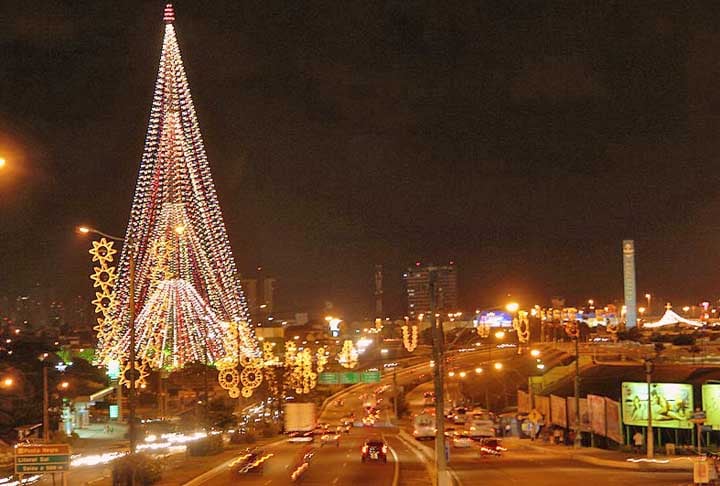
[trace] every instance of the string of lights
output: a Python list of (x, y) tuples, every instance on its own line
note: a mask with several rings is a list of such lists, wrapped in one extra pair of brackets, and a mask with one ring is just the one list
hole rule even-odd
[(223, 337), (224, 323), (236, 322), (237, 355), (259, 356), (257, 344), (249, 323), (247, 305), (238, 281), (238, 276), (210, 170), (173, 23), (175, 18), (171, 5), (165, 11), (165, 33), (147, 134), (125, 239), (134, 245), (124, 245), (116, 272), (103, 269), (94, 278), (116, 282), (112, 302), (103, 295), (101, 311), (106, 315), (98, 327), (99, 354), (107, 361), (126, 355), (129, 347), (129, 265), (131, 254), (135, 264), (135, 304), (138, 311), (136, 322), (136, 353), (155, 368), (178, 369), (193, 361), (218, 361), (231, 354)]

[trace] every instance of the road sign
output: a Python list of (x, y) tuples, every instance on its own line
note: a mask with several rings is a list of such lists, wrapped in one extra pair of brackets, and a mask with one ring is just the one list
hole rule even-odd
[(373, 370), (371, 371), (363, 371), (360, 376), (360, 381), (363, 383), (376, 383), (380, 381), (381, 375), (379, 370)]
[(528, 416), (528, 420), (532, 423), (538, 423), (542, 420), (543, 416), (542, 415), (538, 410), (534, 409), (533, 409)]
[(16, 447), (15, 452), (15, 472), (18, 474), (60, 472), (68, 471), (70, 462), (70, 448), (68, 444), (24, 444)]
[(340, 384), (354, 384), (359, 383), (360, 379), (360, 374), (357, 372), (342, 372), (338, 375), (340, 375)]
[(320, 372), (318, 379), (318, 383), (324, 385), (339, 384), (339, 378), (338, 373), (332, 372)]

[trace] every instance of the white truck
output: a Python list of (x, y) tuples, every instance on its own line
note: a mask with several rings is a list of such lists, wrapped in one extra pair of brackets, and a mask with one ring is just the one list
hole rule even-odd
[(434, 415), (426, 413), (421, 413), (416, 416), (413, 423), (414, 427), (413, 433), (415, 440), (431, 440), (435, 438), (436, 432), (436, 421)]
[(287, 403), (284, 407), (285, 433), (290, 435), (290, 441), (297, 442), (309, 442), (313, 440), (313, 432), (316, 426), (316, 407), (314, 403)]

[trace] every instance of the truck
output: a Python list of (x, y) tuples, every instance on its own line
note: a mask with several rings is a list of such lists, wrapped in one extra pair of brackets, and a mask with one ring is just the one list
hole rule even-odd
[(291, 436), (291, 441), (303, 442), (313, 440), (313, 432), (316, 426), (316, 407), (314, 403), (286, 403), (284, 407), (285, 432)]
[(435, 438), (436, 432), (436, 421), (434, 415), (427, 413), (422, 413), (415, 416), (413, 424), (414, 426), (413, 434), (416, 440), (430, 440)]

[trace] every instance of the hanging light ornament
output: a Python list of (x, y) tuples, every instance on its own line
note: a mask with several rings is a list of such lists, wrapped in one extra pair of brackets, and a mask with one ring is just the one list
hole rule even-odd
[(148, 367), (146, 362), (135, 362), (134, 368), (129, 361), (125, 365), (119, 379), (119, 384), (123, 385), (127, 388), (131, 387), (132, 375), (134, 372), (135, 378), (134, 384), (136, 389), (145, 388), (147, 385), (147, 378), (149, 375)]
[(418, 326), (414, 325), (409, 327), (408, 325), (402, 325), (402, 331), (403, 345), (408, 352), (412, 352), (416, 349), (418, 342)]
[(488, 322), (483, 320), (479, 320), (481, 321), (478, 321), (477, 330), (478, 335), (482, 338), (486, 338), (489, 336), (490, 332), (490, 326)]
[(358, 353), (352, 341), (353, 340), (345, 340), (342, 348), (337, 358), (340, 365), (348, 369), (353, 368), (358, 365)]
[[(96, 356), (97, 361), (102, 364), (107, 365), (111, 359), (107, 352), (110, 348), (106, 345), (115, 341), (118, 330), (111, 316), (117, 304), (114, 289), (117, 279), (116, 268), (109, 265), (114, 259), (117, 250), (113, 248), (115, 242), (109, 241), (104, 237), (99, 240), (92, 242), (92, 247), (89, 251), (93, 262), (98, 262), (99, 267), (93, 267), (94, 273), (89, 276), (93, 282), (93, 288), (100, 288), (95, 293), (95, 298), (92, 302), (95, 306), (95, 312), (100, 315), (96, 320), (98, 325), (93, 328), (97, 334), (100, 352)], [(116, 356), (117, 361), (121, 361), (122, 356)]]
[(328, 361), (328, 357), (326, 353), (325, 348), (321, 346), (317, 349), (316, 354), (317, 372), (319, 373), (323, 372), (326, 365)]
[(317, 385), (317, 374), (312, 371), (312, 354), (309, 348), (305, 348), (297, 355), (295, 368), (296, 372), (295, 391), (298, 394), (307, 394)]
[(519, 343), (527, 343), (529, 339), (530, 333), (529, 323), (528, 316), (528, 312), (523, 310), (517, 312), (517, 317), (513, 319), (513, 327), (516, 331), (518, 338)]

